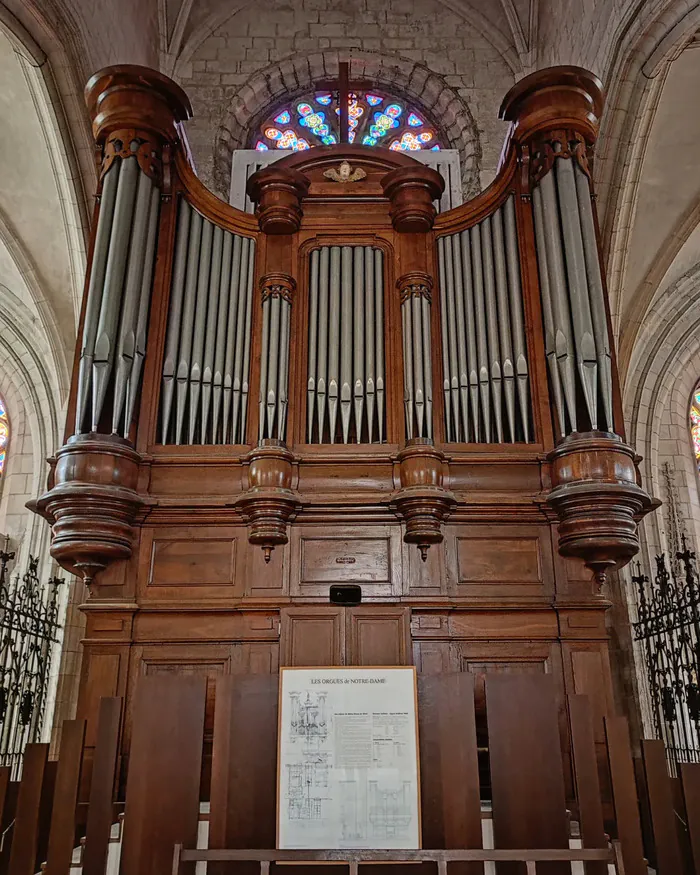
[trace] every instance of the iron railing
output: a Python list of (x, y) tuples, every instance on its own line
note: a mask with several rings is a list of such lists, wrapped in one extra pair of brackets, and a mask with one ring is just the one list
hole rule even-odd
[(59, 590), (64, 581), (56, 577), (51, 578), (45, 586), (41, 584), (38, 575), (38, 559), (30, 556), (27, 571), (12, 578), (8, 570), (8, 564), (15, 555), (1, 550), (0, 555), (0, 765), (10, 767), (15, 780), (21, 771), (22, 756), (26, 744), (40, 740), (45, 714), (52, 656), (58, 639), (59, 623)]
[(700, 653), (700, 588), (695, 553), (688, 549), (684, 534), (681, 538), (682, 549), (677, 551), (670, 571), (665, 553), (655, 556), (655, 573), (652, 581), (642, 571), (641, 565), (637, 563), (637, 574), (631, 577), (637, 588), (637, 621), (633, 623), (634, 637), (643, 647), (655, 726), (658, 737), (664, 740), (671, 763), (700, 762), (700, 696), (699, 675)]

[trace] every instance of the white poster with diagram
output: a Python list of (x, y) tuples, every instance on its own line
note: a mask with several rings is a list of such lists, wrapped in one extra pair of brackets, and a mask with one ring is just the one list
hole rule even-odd
[(278, 747), (278, 804), (277, 845), (279, 849), (419, 849), (421, 845), (416, 676), (414, 667), (382, 668), (281, 668)]

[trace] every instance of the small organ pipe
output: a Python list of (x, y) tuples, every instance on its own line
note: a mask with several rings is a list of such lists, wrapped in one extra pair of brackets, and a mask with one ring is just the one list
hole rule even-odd
[(235, 350), (233, 365), (232, 392), (232, 421), (230, 425), (233, 443), (237, 442), (241, 431), (238, 427), (239, 417), (243, 401), (243, 381), (247, 380), (248, 364), (243, 365), (249, 354), (246, 350), (246, 344), (250, 344), (250, 323), (252, 300), (252, 265), (251, 260), (254, 256), (254, 242), (248, 238), (242, 238), (240, 267), (237, 277), (237, 304), (235, 320), (234, 346)]
[(277, 438), (283, 441), (285, 433), (288, 402), (287, 391), (290, 327), (290, 313), (291, 307), (290, 302), (285, 299), (281, 299), (281, 321), (279, 363), (279, 377), (278, 386), (279, 404)]
[(106, 267), (109, 250), (120, 167), (120, 160), (113, 163), (104, 177), (88, 290), (80, 357), (75, 428), (77, 434), (81, 432), (87, 410), (88, 397), (91, 383), (95, 341), (97, 333), (97, 326), (103, 293)]
[(491, 424), (487, 338), (482, 254), (480, 225), (476, 225), (471, 230), (471, 250), (473, 270), (473, 280), (475, 320), (479, 374), (479, 387), (481, 402), (481, 417), (484, 427), (485, 442), (491, 442)]
[(413, 410), (414, 406), (413, 385), (413, 351), (410, 296), (407, 296), (401, 305), (404, 359), (404, 399), (406, 430), (407, 439), (413, 439)]
[(270, 328), (268, 357), (266, 406), (267, 412), (267, 435), (271, 437), (273, 433), (275, 418), (277, 412), (280, 354), (281, 312), (282, 299), (278, 293), (271, 297), (270, 310)]
[(520, 275), (514, 195), (510, 195), (504, 207), (506, 256), (508, 276), (508, 284), (515, 369), (522, 426), (525, 441), (529, 442), (529, 399), (528, 368), (523, 313), (522, 290)]
[(162, 401), (162, 444), (167, 442), (175, 385), (175, 379), (185, 283), (185, 277), (187, 269), (191, 208), (184, 198), (179, 201), (178, 220), (172, 285), (170, 299), (166, 344), (163, 368)]
[(200, 435), (201, 443), (205, 445), (209, 426), (209, 415), (211, 411), (211, 401), (216, 335), (216, 328), (219, 309), (220, 283), (222, 267), (223, 239), (224, 231), (219, 227), (214, 227), (213, 236), (206, 323), (205, 328), (201, 399), (201, 412)]
[(440, 282), (441, 340), (443, 375), (443, 390), (446, 432), (448, 442), (457, 439), (452, 430), (452, 422), (450, 414), (450, 365), (449, 354), (446, 279), (445, 237), (440, 237), (438, 241), (438, 258)]
[(498, 317), (498, 327), (501, 358), (501, 371), (509, 436), (511, 442), (516, 441), (515, 410), (515, 398), (514, 371), (512, 353), (512, 337), (510, 319), (506, 269), (502, 211), (500, 207), (493, 216), (492, 227), (492, 236)]
[(177, 386), (175, 444), (181, 444), (184, 422), (184, 417), (188, 393), (194, 310), (196, 302), (196, 289), (200, 247), (203, 221), (201, 215), (193, 210), (191, 219), (189, 243), (179, 350), (176, 374)]
[[(474, 296), (470, 236), (470, 232), (466, 230), (461, 232), (460, 237), (461, 262), (463, 274), (463, 287), (465, 303), (466, 335), (467, 358), (469, 371), (469, 393), (473, 426), (474, 439), (478, 442), (480, 429), (478, 364)], [(465, 441), (470, 441), (470, 435), (465, 431)]]
[(423, 363), (424, 371), (426, 436), (432, 440), (433, 436), (432, 411), (433, 404), (432, 393), (432, 364), (431, 357), (432, 353), (431, 334), (431, 304), (427, 297), (421, 298), (422, 316), (423, 346)]
[(421, 304), (422, 296), (414, 293), (409, 300), (412, 343), (413, 347), (413, 364), (414, 406), (416, 417), (417, 437), (425, 437), (425, 395), (423, 362), (427, 351), (423, 347), (422, 311)]
[[(216, 325), (212, 381), (212, 443), (218, 443), (226, 348), (226, 337), (228, 322), (232, 260), (232, 253), (234, 245), (234, 235), (225, 231), (223, 237), (221, 267), (219, 289), (219, 310)], [(240, 237), (235, 237), (239, 252), (238, 256), (240, 261)]]
[(212, 258), (213, 234), (214, 227), (210, 221), (203, 221), (197, 287), (197, 293), (190, 373), (189, 404), (189, 445), (193, 444), (195, 440), (195, 431), (200, 412), (199, 407), (203, 365), (203, 357), (208, 304), (210, 293), (209, 283)]
[(248, 267), (246, 289), (243, 347), (243, 366), (241, 390), (241, 410), (240, 417), (237, 421), (237, 432), (234, 436), (234, 441), (244, 443), (245, 439), (249, 391), (252, 318), (252, 302), (254, 282), (255, 254), (255, 239), (248, 239)]
[(461, 434), (464, 440), (468, 440), (469, 418), (469, 385), (466, 342), (466, 332), (461, 329), (465, 322), (464, 277), (463, 273), (460, 240), (456, 235), (453, 239), (452, 253), (454, 268), (455, 297), (457, 328), (457, 344), (458, 376), (460, 403), (461, 425), (459, 421), (454, 425), (457, 436)]
[(375, 302), (374, 275), (374, 259), (372, 247), (366, 245), (364, 249), (365, 293), (365, 391), (368, 431), (368, 442), (373, 443), (373, 425), (375, 405)]
[(319, 290), (319, 250), (313, 250), (310, 255), (310, 288), (309, 321), (310, 330), (309, 339), (308, 363), (307, 400), (307, 442), (311, 444), (314, 419), (314, 403), (318, 379), (317, 364), (318, 324)]
[(270, 322), (271, 300), (269, 296), (264, 298), (262, 305), (262, 335), (260, 365), (259, 419), (259, 440), (263, 439), (265, 432), (268, 377), (267, 378), (270, 338)]
[(547, 265), (551, 295), (554, 333), (555, 351), (566, 406), (572, 431), (577, 431), (576, 399), (573, 342), (571, 334), (571, 320), (566, 285), (559, 214), (555, 189), (554, 174), (550, 172), (543, 177), (539, 185), (542, 195), (542, 207)]
[(353, 385), (356, 444), (361, 442), (365, 390), (364, 379), (364, 343), (365, 339), (364, 320), (365, 302), (364, 277), (364, 248), (357, 245), (354, 249), (353, 280)]
[(146, 242), (153, 184), (151, 179), (144, 172), (139, 172), (130, 239), (128, 258), (121, 305), (121, 315), (117, 340), (117, 349), (112, 417), (112, 433), (117, 434), (126, 402), (127, 384), (132, 369), (135, 353), (136, 327), (143, 274)]
[(318, 443), (323, 442), (323, 437), (325, 420), (328, 373), (328, 329), (329, 307), (330, 273), (330, 247), (323, 247), (320, 252), (319, 267), (319, 297), (318, 352), (317, 410), (318, 424)]
[(491, 394), (496, 430), (497, 442), (503, 443), (502, 410), (502, 380), (498, 331), (498, 318), (495, 285), (493, 246), (491, 227), (491, 216), (482, 221), (482, 262), (484, 270), (484, 289), (486, 309), (486, 318)]
[(331, 248), (329, 328), (328, 339), (329, 357), (328, 402), (329, 416), (330, 442), (334, 444), (338, 409), (339, 381), (340, 309), (340, 289), (341, 277), (340, 248), (335, 246)]
[(151, 293), (151, 289), (154, 266), (160, 202), (160, 193), (156, 186), (152, 186), (147, 235), (144, 258), (144, 267), (142, 276), (136, 325), (134, 357), (127, 385), (127, 397), (123, 433), (124, 438), (128, 438), (141, 376), (142, 367), (146, 352), (147, 338), (147, 327)]
[(592, 428), (597, 430), (597, 362), (587, 283), (584, 249), (580, 221), (573, 163), (570, 158), (558, 158), (554, 163), (564, 245), (569, 297), (573, 326), (576, 360), (585, 402)]
[[(233, 252), (229, 288), (229, 304), (226, 325), (226, 339), (224, 357), (224, 370), (222, 387), (223, 405), (223, 443), (235, 442), (235, 437), (231, 433), (231, 410), (236, 350), (236, 340), (238, 311), (242, 304), (239, 293), (241, 271), (245, 269), (244, 248), (247, 244), (247, 239), (236, 235), (233, 244)], [(261, 368), (267, 362), (261, 358)], [(263, 333), (267, 330), (263, 320)]]
[(121, 304), (137, 182), (140, 171), (135, 156), (124, 159), (119, 175), (106, 269), (103, 294), (100, 308), (93, 362), (93, 394), (92, 431), (97, 431), (107, 391), (115, 354), (117, 326)]
[(533, 191), (533, 205), (536, 243), (537, 251), (545, 337), (545, 350), (552, 387), (555, 411), (559, 427), (559, 435), (563, 437), (566, 433), (565, 416), (565, 408), (559, 371), (556, 356), (554, 323), (546, 251), (542, 201), (541, 191), (536, 187)]
[(606, 308), (590, 190), (588, 178), (578, 164), (574, 164), (578, 202), (578, 206), (584, 250), (588, 287), (602, 401), (607, 430), (612, 432), (614, 425), (612, 401), (612, 367)]
[(450, 405), (453, 422), (453, 430), (456, 436), (459, 432), (459, 385), (458, 370), (456, 308), (454, 282), (454, 269), (452, 237), (446, 237), (445, 243), (446, 290), (447, 304), (447, 318), (449, 353), (450, 399)]
[(375, 348), (377, 376), (376, 388), (378, 421), (378, 434), (380, 443), (384, 442), (384, 378), (385, 374), (384, 355), (384, 288), (383, 255), (381, 249), (374, 249), (375, 275)]
[(341, 309), (341, 342), (340, 346), (341, 372), (340, 400), (343, 443), (348, 444), (352, 402), (353, 326), (352, 318), (353, 308), (353, 257), (352, 248), (345, 245), (342, 249)]

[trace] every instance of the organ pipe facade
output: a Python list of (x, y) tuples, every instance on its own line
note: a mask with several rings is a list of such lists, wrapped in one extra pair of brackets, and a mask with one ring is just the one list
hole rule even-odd
[[(130, 695), (137, 675), (154, 671), (274, 673), (279, 665), (416, 664), (420, 672), (546, 671), (564, 692), (586, 692), (605, 708), (612, 698), (605, 618), (605, 576), (638, 550), (637, 521), (654, 506), (639, 483), (635, 451), (626, 444), (591, 190), (590, 167), (602, 110), (600, 82), (580, 68), (552, 68), (522, 79), (505, 98), (500, 114), (511, 126), (498, 175), (491, 186), (470, 202), (436, 216), (444, 179), (404, 153), (355, 145), (317, 147), (291, 155), (253, 174), (247, 186), (256, 215), (236, 210), (205, 190), (188, 163), (182, 124), (192, 114), (186, 95), (165, 76), (144, 68), (114, 67), (95, 75), (85, 91), (101, 161), (99, 193), (65, 443), (51, 463), (48, 487), (35, 506), (52, 526), (52, 554), (90, 587), (79, 714), (93, 720), (100, 695)], [(359, 586), (361, 606), (329, 604), (331, 585)]]

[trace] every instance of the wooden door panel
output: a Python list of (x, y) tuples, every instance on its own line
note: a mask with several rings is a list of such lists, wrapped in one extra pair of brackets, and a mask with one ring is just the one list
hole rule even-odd
[(327, 606), (288, 608), (281, 611), (280, 651), (282, 665), (302, 667), (343, 665), (345, 658), (345, 636), (344, 609)]
[(383, 666), (406, 665), (411, 663), (410, 637), (410, 609), (399, 607), (361, 607), (348, 609), (347, 618), (347, 664), (362, 666)]

